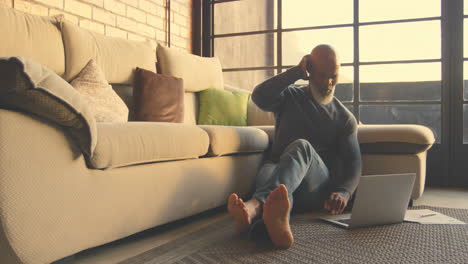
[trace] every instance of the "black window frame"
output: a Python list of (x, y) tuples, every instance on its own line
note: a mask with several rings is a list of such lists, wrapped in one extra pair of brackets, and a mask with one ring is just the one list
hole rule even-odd
[[(214, 55), (214, 42), (216, 38), (254, 34), (277, 33), (277, 64), (273, 66), (223, 69), (223, 71), (262, 70), (275, 69), (277, 73), (295, 65), (282, 65), (282, 33), (292, 31), (335, 28), (342, 27), (353, 27), (353, 40), (354, 58), (352, 63), (345, 63), (341, 66), (353, 66), (354, 70), (353, 93), (353, 101), (344, 105), (353, 105), (353, 110), (357, 120), (360, 120), (359, 108), (363, 105), (408, 105), (441, 104), (441, 134), (440, 143), (434, 145), (429, 151), (427, 162), (427, 184), (437, 186), (468, 186), (468, 177), (459, 172), (468, 171), (468, 163), (463, 161), (463, 157), (468, 157), (468, 144), (463, 145), (463, 105), (468, 105), (468, 101), (463, 98), (463, 62), (468, 60), (468, 50), (466, 59), (463, 55), (463, 27), (464, 19), (468, 19), (468, 15), (464, 15), (463, 8), (463, 0), (441, 0), (441, 16), (431, 17), (364, 22), (359, 23), (359, 0), (353, 0), (353, 23), (345, 24), (282, 29), (282, 0), (277, 0), (277, 24), (276, 29), (226, 34), (214, 34), (214, 5), (240, 0), (193, 0), (194, 18), (199, 18), (200, 31), (195, 30), (193, 40), (194, 46), (199, 45), (200, 49), (194, 50), (195, 54), (210, 57)], [(441, 21), (441, 59), (434, 59), (360, 62), (359, 55), (359, 27), (373, 25), (428, 21), (436, 21)], [(441, 63), (442, 76), (441, 81), (441, 100), (432, 100), (376, 102), (360, 101), (360, 85), (359, 74), (360, 66), (365, 65), (393, 64), (402, 63), (431, 63), (434, 62)]]

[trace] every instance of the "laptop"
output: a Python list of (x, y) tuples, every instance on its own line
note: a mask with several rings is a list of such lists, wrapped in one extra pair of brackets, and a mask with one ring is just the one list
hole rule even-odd
[(409, 202), (414, 183), (416, 177), (415, 173), (406, 173), (404, 174), (373, 175), (361, 176), (351, 214), (331, 215), (321, 217), (321, 219), (349, 229), (361, 227), (399, 223), (403, 222)]

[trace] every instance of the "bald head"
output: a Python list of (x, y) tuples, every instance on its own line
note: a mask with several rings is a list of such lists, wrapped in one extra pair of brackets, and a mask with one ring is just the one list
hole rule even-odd
[(327, 45), (318, 45), (312, 50), (310, 55), (313, 66), (315, 66), (316, 69), (325, 67), (327, 68), (332, 67), (339, 66), (338, 57), (335, 51), (331, 46)]
[(318, 91), (324, 95), (330, 94), (334, 92), (334, 87), (338, 81), (339, 69), (340, 68), (339, 63), (338, 57), (335, 51), (331, 46), (327, 45), (320, 45), (315, 47), (312, 51), (310, 55), (311, 68), (310, 75), (310, 80), (317, 89), (318, 87)]

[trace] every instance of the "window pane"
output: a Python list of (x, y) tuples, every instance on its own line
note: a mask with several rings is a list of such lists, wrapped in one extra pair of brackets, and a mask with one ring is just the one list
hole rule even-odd
[(463, 144), (468, 144), (468, 105), (464, 104), (463, 107)]
[[(464, 19), (464, 40), (463, 44), (464, 50), (464, 57), (468, 57), (468, 19)], [(468, 7), (465, 7), (465, 11), (466, 9)]]
[(341, 63), (349, 63), (353, 61), (353, 31), (352, 27), (347, 27), (345, 28), (324, 29), (316, 30), (299, 31), (289, 32), (285, 32), (282, 34), (283, 38), (282, 42), (283, 50), (283, 65), (297, 65), (305, 54), (309, 54), (314, 47), (320, 44), (328, 44), (334, 47), (338, 54), (341, 60)]
[(346, 67), (341, 67), (340, 69), (340, 73), (338, 83), (335, 89), (335, 97), (339, 99), (340, 101), (345, 102), (351, 102), (353, 101), (354, 89), (354, 67), (350, 66)]
[(268, 34), (260, 34), (230, 37), (215, 38), (214, 43), (214, 55), (220, 59), (223, 68), (257, 67), (268, 66), (272, 66), (275, 64), (276, 52), (276, 44), (275, 33), (270, 33)]
[(360, 107), (360, 118), (363, 124), (417, 124), (426, 126), (432, 129), (436, 138), (436, 142), (440, 144), (441, 132), (441, 109), (440, 105), (364, 105)]
[(275, 74), (275, 70), (263, 70), (245, 71), (241, 71), (223, 72), (224, 82), (226, 84), (243, 89), (252, 91), (256, 86), (267, 79), (272, 78)]
[[(335, 97), (339, 99), (342, 102), (352, 102), (353, 100), (353, 90), (354, 84), (353, 86), (354, 78), (354, 68), (351, 66), (346, 66), (340, 68), (339, 80), (337, 86), (336, 84), (335, 93)], [(294, 83), (297, 85), (308, 85), (308, 81), (304, 80), (299, 80)]]
[(441, 16), (441, 0), (395, 0), (387, 1), (365, 0), (359, 0), (359, 8), (360, 22), (380, 21), (417, 18)]
[(398, 64), (370, 65), (360, 66), (360, 99), (363, 101), (404, 101), (411, 100), (415, 101), (422, 100), (441, 100), (441, 63), (413, 63), (411, 64)]
[(339, 24), (348, 24), (353, 23), (353, 0), (336, 0), (318, 1), (296, 0), (289, 0), (287, 1), (282, 1), (282, 24), (283, 28), (291, 28), (304, 27)]
[(465, 61), (463, 65), (464, 81), (464, 99), (467, 100), (468, 100), (468, 62)]
[(219, 34), (234, 33), (252, 31), (275, 29), (277, 24), (276, 17), (276, 0), (245, 0), (243, 1), (236, 1), (214, 4), (214, 33)]
[(364, 26), (360, 27), (360, 50), (360, 61), (376, 61), (399, 60), (432, 59), (441, 59), (441, 32), (440, 21), (424, 21), (422, 22), (415, 22)]
[(392, 64), (370, 65), (360, 65), (360, 79), (361, 83), (378, 82), (403, 82), (436, 81), (441, 81), (441, 63), (409, 63), (407, 64)]

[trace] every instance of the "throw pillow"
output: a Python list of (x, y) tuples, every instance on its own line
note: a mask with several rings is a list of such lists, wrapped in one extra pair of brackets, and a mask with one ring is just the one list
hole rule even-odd
[(123, 101), (112, 88), (105, 78), (104, 74), (97, 63), (92, 58), (78, 75), (71, 83), (71, 84), (86, 100), (93, 111), (96, 121), (100, 122), (123, 123), (128, 121), (128, 117), (129, 109)]
[(198, 125), (216, 125), (239, 126), (247, 126), (247, 109), (248, 101), (250, 97), (250, 93), (246, 92), (221, 90), (212, 88), (199, 92), (199, 108)]
[(91, 110), (78, 92), (63, 79), (51, 70), (44, 66), (30, 59), (22, 57), (12, 57), (8, 58), (0, 58), (0, 107), (15, 110), (23, 111), (27, 113), (34, 114), (49, 120), (65, 128), (77, 142), (81, 150), (90, 157), (93, 155), (97, 140), (96, 124)]
[(137, 67), (134, 76), (134, 90), (133, 94), (134, 116), (134, 121), (174, 122), (182, 123), (184, 119), (184, 93), (183, 80), (180, 78), (155, 73)]

